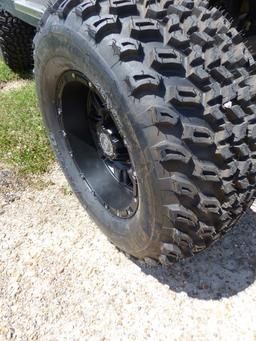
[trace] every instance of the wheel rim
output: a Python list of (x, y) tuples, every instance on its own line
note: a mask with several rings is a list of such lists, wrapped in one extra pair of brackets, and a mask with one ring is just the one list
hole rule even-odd
[(138, 187), (136, 175), (125, 140), (120, 133), (110, 111), (105, 104), (100, 94), (94, 85), (85, 78), (81, 73), (74, 71), (68, 71), (63, 74), (58, 83), (56, 95), (57, 110), (59, 118), (59, 123), (62, 129), (61, 134), (73, 159), (75, 165), (79, 172), (81, 177), (85, 182), (93, 194), (107, 210), (116, 216), (122, 218), (130, 218), (136, 213), (138, 206)]

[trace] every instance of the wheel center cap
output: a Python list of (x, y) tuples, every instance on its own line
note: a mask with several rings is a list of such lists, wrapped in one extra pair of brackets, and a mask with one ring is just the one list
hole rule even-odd
[(114, 155), (114, 150), (111, 139), (110, 138), (106, 133), (101, 132), (99, 135), (99, 141), (102, 149), (105, 155), (110, 156), (110, 157)]

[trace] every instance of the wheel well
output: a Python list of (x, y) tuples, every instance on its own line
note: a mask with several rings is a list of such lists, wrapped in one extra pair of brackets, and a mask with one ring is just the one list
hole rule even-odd
[(256, 34), (256, 26), (255, 22), (256, 18), (256, 4), (255, 0), (210, 0), (210, 5), (219, 7), (220, 6), (224, 8), (232, 18), (236, 25), (239, 30), (243, 30), (248, 36)]

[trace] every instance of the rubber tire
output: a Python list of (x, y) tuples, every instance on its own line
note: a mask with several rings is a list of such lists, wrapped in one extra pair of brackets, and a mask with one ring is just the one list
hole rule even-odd
[[(79, 5), (79, 1), (70, 0), (66, 2), (59, 1), (49, 8), (42, 21), (40, 30), (35, 39), (35, 74), (40, 105), (55, 153), (72, 187), (83, 205), (96, 220), (110, 240), (121, 249), (134, 256), (147, 261), (157, 260), (165, 265), (202, 251), (230, 229), (251, 203), (255, 194), (256, 172), (256, 121), (255, 88), (247, 85), (255, 71), (255, 62), (243, 43), (242, 38), (217, 8), (209, 9), (207, 1), (185, 0), (160, 0), (160, 2), (104, 1)], [(59, 77), (65, 70), (76, 70), (84, 74), (99, 90), (127, 142), (137, 174), (140, 197), (139, 209), (131, 219), (121, 219), (113, 216), (97, 200), (86, 186), (68, 151), (67, 144), (56, 113), (55, 93)]]
[(5, 11), (0, 11), (0, 46), (3, 56), (5, 62), (13, 71), (18, 72), (28, 72), (32, 70), (34, 65), (33, 56), (33, 40), (35, 35), (36, 29), (15, 17)]

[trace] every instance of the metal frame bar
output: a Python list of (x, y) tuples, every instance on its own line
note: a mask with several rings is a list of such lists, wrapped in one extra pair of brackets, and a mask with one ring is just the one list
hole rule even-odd
[(34, 2), (27, 0), (0, 0), (0, 10), (2, 9), (8, 12), (12, 15), (31, 25), (37, 27), (38, 23), (46, 8), (40, 1), (36, 2)]

